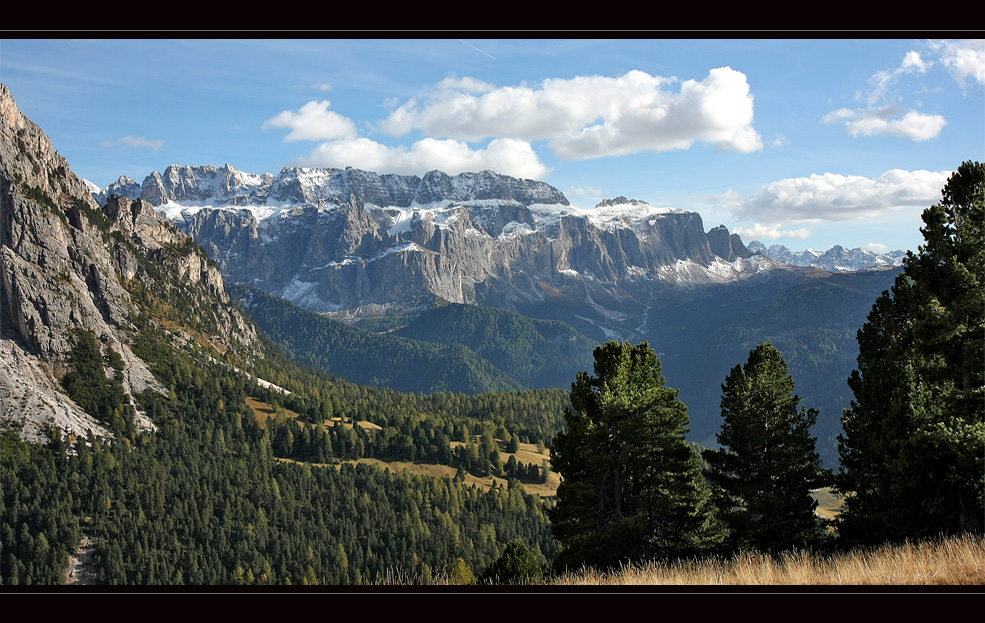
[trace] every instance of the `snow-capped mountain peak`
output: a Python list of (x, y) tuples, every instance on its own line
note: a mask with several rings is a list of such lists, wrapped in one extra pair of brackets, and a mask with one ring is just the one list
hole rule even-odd
[(902, 265), (906, 252), (900, 250), (877, 254), (864, 248), (845, 249), (842, 245), (833, 245), (828, 251), (822, 252), (812, 248), (799, 252), (792, 251), (784, 245), (772, 245), (767, 248), (762, 242), (753, 240), (747, 246), (750, 252), (759, 253), (777, 261), (797, 266), (811, 266), (832, 272), (845, 272)]

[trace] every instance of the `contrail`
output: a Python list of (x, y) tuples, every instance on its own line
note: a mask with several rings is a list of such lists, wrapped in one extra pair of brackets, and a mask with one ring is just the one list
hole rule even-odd
[(459, 39), (459, 41), (463, 43), (485, 55), (494, 60), (496, 60), (496, 58), (486, 52), (475, 46), (471, 44), (466, 41)]

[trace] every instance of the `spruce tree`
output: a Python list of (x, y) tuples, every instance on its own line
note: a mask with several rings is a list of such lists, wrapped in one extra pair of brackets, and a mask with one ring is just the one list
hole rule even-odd
[(817, 503), (810, 495), (811, 490), (824, 484), (827, 473), (821, 466), (815, 440), (809, 429), (817, 420), (818, 411), (800, 406), (793, 379), (787, 372), (787, 364), (778, 350), (767, 341), (751, 351), (747, 363), (733, 367), (722, 388), (721, 406), (723, 423), (717, 439), (721, 449), (704, 451), (703, 455), (708, 464), (708, 478), (717, 488), (720, 510), (730, 530), (730, 546), (741, 549), (754, 548), (763, 551), (775, 551), (810, 546), (816, 542), (819, 525), (814, 513)]
[(848, 381), (855, 397), (842, 419), (844, 434), (838, 440), (842, 467), (837, 486), (848, 495), (838, 532), (852, 543), (874, 543), (962, 532), (982, 533), (985, 519), (985, 307), (985, 164), (965, 161), (949, 179), (942, 193), (942, 201), (923, 212), (925, 242), (917, 254), (909, 253), (891, 291), (879, 297), (858, 336), (859, 347), (858, 366)]
[(700, 459), (685, 440), (688, 419), (685, 405), (678, 400), (678, 392), (666, 386), (656, 354), (645, 341), (637, 346), (611, 341), (595, 349), (594, 376), (579, 372), (571, 390), (571, 409), (564, 410), (568, 429), (556, 436), (552, 447), (551, 468), (561, 475), (557, 504), (550, 512), (553, 532), (561, 547), (554, 563), (559, 568), (587, 565), (606, 568), (625, 562), (697, 555), (719, 544), (724, 535), (702, 473)]

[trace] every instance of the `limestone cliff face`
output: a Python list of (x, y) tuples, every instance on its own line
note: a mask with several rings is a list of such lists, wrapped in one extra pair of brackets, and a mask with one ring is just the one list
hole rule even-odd
[[(392, 306), (408, 307), (437, 296), (453, 302), (513, 308), (555, 293), (581, 301), (604, 291), (617, 299), (648, 299), (665, 286), (685, 286), (734, 279), (761, 269), (763, 263), (740, 263), (751, 256), (736, 236), (704, 231), (700, 215), (619, 198), (587, 211), (570, 207), (561, 193), (545, 184), (488, 173), (449, 176), (434, 171), (421, 178), (354, 171), (286, 169), (272, 183), (231, 170), (206, 167), (168, 167), (166, 175), (152, 174), (143, 183), (141, 197), (160, 202), (157, 209), (204, 247), (229, 279), (260, 288), (317, 312), (360, 312)], [(202, 188), (217, 188), (210, 196)]]
[[(190, 239), (154, 211), (146, 202), (115, 198), (103, 211), (93, 198), (89, 187), (72, 173), (66, 161), (54, 149), (46, 134), (19, 111), (6, 86), (0, 83), (0, 341), (0, 397), (3, 407), (0, 418), (5, 423), (20, 422), (25, 438), (37, 437), (42, 424), (53, 423), (73, 433), (109, 434), (59, 391), (58, 381), (67, 369), (71, 329), (91, 330), (105, 351), (112, 348), (124, 358), (124, 386), (131, 394), (159, 386), (145, 363), (132, 353), (128, 343), (138, 307), (130, 291), (137, 280), (146, 289), (159, 281), (173, 280), (215, 318), (215, 324), (224, 328), (223, 339), (248, 345), (256, 339), (253, 329), (228, 304), (218, 268)], [(196, 292), (215, 299), (220, 305), (207, 304)]]

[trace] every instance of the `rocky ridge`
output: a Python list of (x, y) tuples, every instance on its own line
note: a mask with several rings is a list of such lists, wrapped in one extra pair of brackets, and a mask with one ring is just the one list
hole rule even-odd
[[(92, 331), (104, 352), (115, 351), (124, 359), (123, 386), (130, 396), (149, 388), (162, 391), (147, 366), (129, 347), (139, 309), (133, 293), (159, 291), (169, 282), (188, 284), (179, 287), (190, 301), (204, 301), (203, 296), (218, 299), (219, 305), (200, 305), (197, 310), (209, 309), (214, 324), (223, 327), (225, 346), (250, 344), (256, 340), (253, 328), (229, 305), (218, 268), (200, 249), (145, 202), (116, 197), (103, 209), (96, 203), (87, 184), (72, 173), (66, 160), (56, 151), (43, 131), (21, 113), (6, 86), (0, 83), (0, 349), (0, 425), (16, 425), (27, 440), (41, 438), (44, 425), (55, 424), (71, 434), (110, 434), (63, 394), (59, 381), (70, 367), (71, 330)], [(188, 341), (194, 336), (175, 328), (175, 339)], [(150, 422), (138, 414), (137, 426), (150, 427)]]

